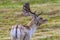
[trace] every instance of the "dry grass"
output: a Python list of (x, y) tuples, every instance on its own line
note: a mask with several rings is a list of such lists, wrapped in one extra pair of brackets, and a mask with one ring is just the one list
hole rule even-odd
[[(40, 26), (39, 27), (36, 32), (33, 36), (32, 39), (37, 40), (59, 40), (60, 38), (60, 5), (54, 4), (44, 4), (40, 5), (31, 5), (31, 10), (37, 10), (37, 13), (40, 13), (41, 10), (43, 12), (42, 15), (39, 15), (45, 19), (48, 19), (48, 23), (44, 24)], [(22, 5), (21, 7), (13, 8), (9, 7), (11, 8), (5, 8), (5, 7), (0, 9), (0, 40), (10, 40), (10, 30), (8, 29), (10, 29), (12, 25), (19, 24), (26, 24), (32, 19), (29, 17), (23, 16), (21, 15), (22, 11)], [(48, 29), (47, 30), (47, 28), (48, 28)], [(41, 29), (42, 29), (42, 30), (41, 31)]]

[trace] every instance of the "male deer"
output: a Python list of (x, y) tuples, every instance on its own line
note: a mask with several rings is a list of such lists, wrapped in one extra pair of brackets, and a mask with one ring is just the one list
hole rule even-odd
[(46, 18), (44, 21), (44, 19), (39, 17), (40, 16), (34, 13), (36, 12), (31, 12), (30, 8), (29, 3), (25, 3), (25, 6), (24, 4), (23, 9), (24, 15), (28, 16), (32, 16), (32, 20), (26, 25), (28, 26), (24, 25), (19, 24), (21, 25), (16, 25), (12, 26), (11, 33), (11, 40), (30, 40), (31, 37), (34, 33), (36, 31), (37, 27), (46, 22), (47, 22)]

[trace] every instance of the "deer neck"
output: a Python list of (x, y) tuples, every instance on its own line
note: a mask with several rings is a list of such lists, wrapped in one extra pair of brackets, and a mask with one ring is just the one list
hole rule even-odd
[(38, 26), (34, 23), (34, 19), (33, 19), (26, 25), (29, 26), (31, 28), (32, 27), (36, 27)]
[(27, 24), (30, 28), (31, 29), (29, 34), (30, 34), (31, 37), (35, 32), (37, 28), (37, 25), (35, 24), (33, 19)]

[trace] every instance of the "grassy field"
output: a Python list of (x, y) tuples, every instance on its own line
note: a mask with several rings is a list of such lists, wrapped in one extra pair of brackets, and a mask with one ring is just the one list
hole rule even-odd
[(32, 19), (29, 17), (23, 16), (22, 13), (22, 6), (25, 2), (29, 1), (31, 3), (31, 7), (30, 5), (32, 12), (33, 10), (36, 11), (34, 10), (38, 11), (35, 13), (40, 13), (40, 11), (42, 11), (42, 15), (39, 15), (45, 19), (48, 19), (48, 23), (44, 24), (40, 26), (39, 27), (36, 32), (31, 39), (32, 40), (60, 40), (60, 2), (59, 4), (60, 0), (41, 0), (43, 1), (39, 0), (17, 0), (19, 1), (15, 0), (0, 0), (0, 40), (10, 40), (10, 29), (12, 25), (19, 24), (24, 24), (24, 25), (28, 24), (28, 22)]

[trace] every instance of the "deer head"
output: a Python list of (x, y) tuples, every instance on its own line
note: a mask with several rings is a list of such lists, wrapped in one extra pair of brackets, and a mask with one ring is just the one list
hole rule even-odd
[(34, 23), (37, 25), (39, 25), (43, 23), (47, 22), (47, 20), (40, 17), (38, 16), (41, 15), (42, 11), (40, 14), (36, 14), (36, 10), (35, 12), (32, 12), (30, 9), (30, 4), (28, 2), (24, 4), (23, 9), (24, 15), (28, 16), (32, 16), (33, 20), (34, 18)]

